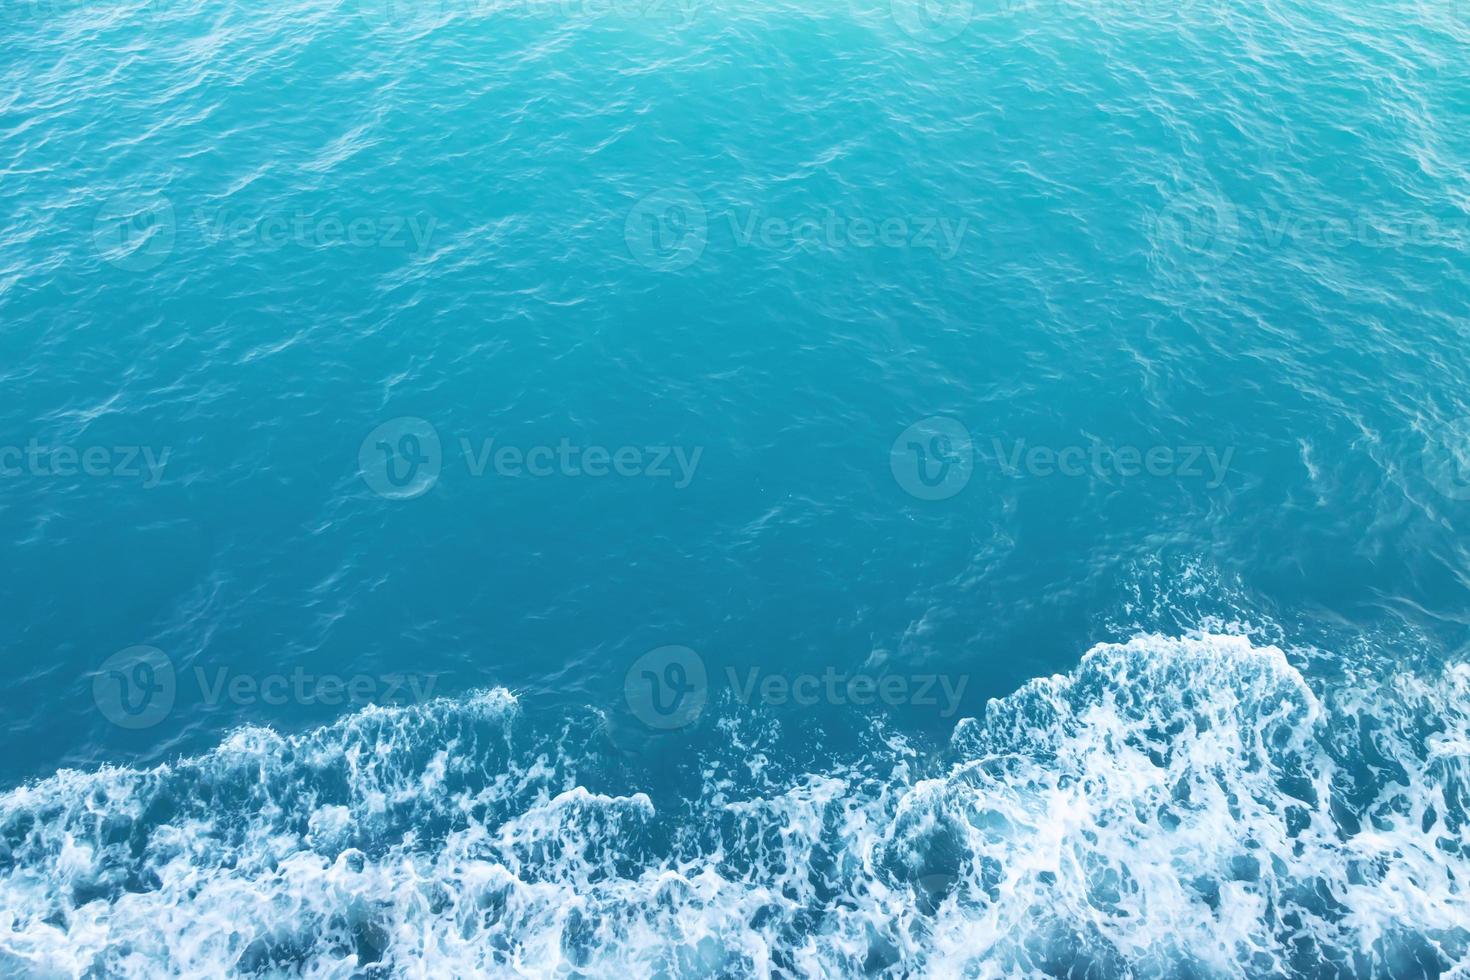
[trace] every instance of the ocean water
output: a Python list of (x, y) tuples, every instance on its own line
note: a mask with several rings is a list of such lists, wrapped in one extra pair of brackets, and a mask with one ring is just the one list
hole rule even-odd
[(1470, 8), (1458, 0), (403, 0), (0, 0), (0, 651), (0, 977), (1470, 977)]

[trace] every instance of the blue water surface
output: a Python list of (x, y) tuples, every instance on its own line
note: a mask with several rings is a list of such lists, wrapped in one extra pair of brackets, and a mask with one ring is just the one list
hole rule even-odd
[(256, 975), (1449, 976), (1470, 967), (1470, 712), (1470, 11), (1446, 1), (1068, 0), (790, 3), (780, 0), (5, 1), (0, 26), (0, 473), (0, 643), (10, 663), (0, 719), (0, 973), (45, 976)]

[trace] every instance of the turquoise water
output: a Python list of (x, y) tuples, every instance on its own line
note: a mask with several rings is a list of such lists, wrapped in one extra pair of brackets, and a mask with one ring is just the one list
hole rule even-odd
[(1341, 5), (1213, 0), (498, 2), (0, 1), (0, 380), (0, 597), (8, 679), (0, 705), (0, 976), (1448, 976), (1470, 968), (1470, 10), (1449, 0)]

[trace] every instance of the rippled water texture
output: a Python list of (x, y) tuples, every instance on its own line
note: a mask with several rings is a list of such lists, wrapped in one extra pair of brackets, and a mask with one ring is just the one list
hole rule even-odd
[(1462, 0), (1343, 4), (1220, 0), (412, 2), (0, 0), (0, 647), (8, 664), (0, 709), (0, 976), (497, 976), (1470, 977), (1470, 789), (1470, 13)]

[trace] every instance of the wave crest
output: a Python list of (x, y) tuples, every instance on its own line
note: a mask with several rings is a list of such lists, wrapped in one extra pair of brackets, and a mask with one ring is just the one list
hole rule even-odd
[(317, 976), (592, 973), (1049, 976), (1464, 975), (1470, 956), (1465, 799), (1470, 765), (1470, 667), (1389, 679), (1376, 687), (1314, 692), (1280, 649), (1230, 635), (1181, 638), (1150, 636), (1092, 649), (1071, 674), (1036, 680), (956, 727), (948, 760), (933, 768), (899, 748), (739, 800), (714, 765), (703, 799), (668, 809), (643, 792), (595, 793), (577, 782), (575, 763), (544, 742), (518, 746), (524, 722), (503, 690), (410, 708), (367, 710), (300, 737), (247, 728), (205, 756), (146, 771), (63, 772), (0, 797), (0, 969), (148, 976), (164, 971)]

